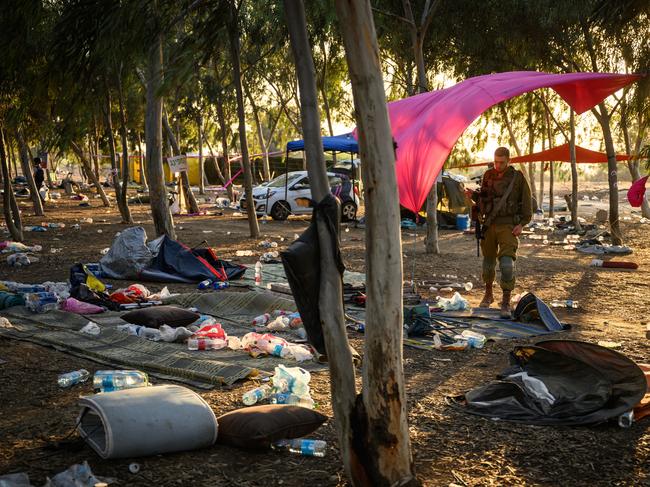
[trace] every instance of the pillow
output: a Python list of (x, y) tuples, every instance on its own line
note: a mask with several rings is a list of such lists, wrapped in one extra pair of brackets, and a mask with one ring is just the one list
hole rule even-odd
[(282, 439), (289, 439), (302, 437), (311, 433), (324, 423), (328, 418), (319, 412), (299, 406), (270, 404), (243, 408), (225, 414), (218, 418), (219, 429), (217, 443), (248, 449), (258, 449), (269, 448), (272, 442)]
[(121, 318), (129, 323), (140, 325), (152, 328), (158, 328), (162, 325), (165, 324), (171, 327), (187, 326), (196, 321), (201, 315), (181, 308), (170, 306), (155, 306), (152, 307), (134, 310), (122, 315)]

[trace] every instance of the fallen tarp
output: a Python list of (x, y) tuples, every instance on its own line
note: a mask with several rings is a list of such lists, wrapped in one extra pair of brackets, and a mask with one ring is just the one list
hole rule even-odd
[(392, 134), (397, 144), (396, 155), (396, 171), (401, 205), (414, 212), (420, 209), (451, 150), (460, 136), (473, 121), (491, 106), (524, 93), (545, 87), (553, 88), (577, 113), (582, 113), (625, 86), (639, 79), (641, 75), (627, 75), (600, 73), (580, 73), (558, 74), (520, 71), (491, 74), (470, 78), (449, 88), (425, 93), (389, 103), (388, 108)]
[(463, 395), (448, 399), (451, 404), (471, 414), (522, 423), (542, 425), (583, 425), (599, 423), (615, 418), (632, 410), (646, 394), (647, 386), (644, 374), (637, 364), (625, 356), (610, 349), (589, 343), (576, 341), (550, 340), (531, 346), (516, 347), (510, 355), (511, 366), (497, 376), (497, 380), (469, 391)]
[(101, 272), (107, 277), (115, 279), (124, 279), (163, 282), (196, 283), (206, 279), (219, 280), (235, 280), (241, 278), (245, 271), (245, 267), (219, 259), (211, 248), (202, 248), (192, 249), (164, 235), (148, 243), (145, 230), (141, 227), (132, 227), (121, 232), (115, 239), (109, 251), (100, 261)]

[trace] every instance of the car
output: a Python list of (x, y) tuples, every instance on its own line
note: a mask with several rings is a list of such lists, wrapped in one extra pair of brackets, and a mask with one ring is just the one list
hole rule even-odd
[[(286, 220), (290, 214), (299, 215), (312, 213), (312, 207), (308, 203), (311, 199), (311, 193), (308, 175), (307, 171), (292, 171), (285, 175), (284, 174), (262, 185), (254, 187), (252, 193), (257, 216), (269, 215), (275, 220)], [(346, 221), (355, 219), (359, 202), (357, 189), (353, 185), (350, 179), (345, 175), (328, 172), (327, 175), (332, 193), (340, 199), (342, 220)], [(242, 211), (246, 211), (246, 196), (245, 191), (241, 197), (239, 204)]]

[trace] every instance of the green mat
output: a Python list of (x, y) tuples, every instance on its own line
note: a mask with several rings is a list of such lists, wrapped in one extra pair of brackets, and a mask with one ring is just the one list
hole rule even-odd
[[(217, 385), (230, 385), (238, 380), (257, 375), (271, 375), (277, 365), (282, 363), (292, 366), (298, 365), (310, 371), (326, 370), (326, 365), (314, 362), (297, 363), (293, 361), (267, 356), (253, 358), (245, 351), (222, 350), (188, 351), (185, 344), (175, 343), (155, 342), (127, 334), (116, 329), (116, 325), (126, 324), (120, 317), (122, 312), (107, 312), (87, 317), (63, 311), (53, 311), (42, 314), (33, 314), (23, 307), (12, 307), (1, 312), (12, 324), (13, 328), (0, 328), (0, 336), (51, 346), (58, 350), (114, 367), (135, 368), (146, 372), (153, 376), (186, 383), (201, 388), (211, 388)], [(277, 309), (295, 310), (295, 303), (289, 299), (278, 297), (270, 293), (252, 291), (239, 293), (222, 291), (178, 295), (168, 299), (165, 304), (173, 304), (183, 307), (197, 307), (201, 312), (218, 317), (228, 335), (241, 336), (253, 330), (250, 323), (254, 316)], [(77, 331), (87, 324), (90, 319), (101, 327), (100, 336), (93, 336)], [(277, 332), (278, 336), (294, 341), (293, 332)]]

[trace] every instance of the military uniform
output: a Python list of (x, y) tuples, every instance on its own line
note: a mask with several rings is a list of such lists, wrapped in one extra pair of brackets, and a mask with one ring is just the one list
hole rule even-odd
[[(525, 225), (530, 222), (532, 215), (531, 192), (528, 184), (522, 172), (509, 166), (502, 174), (493, 169), (487, 170), (483, 177), (479, 197), (479, 208), (481, 221), (491, 220), (489, 226), (484, 229), (484, 238), (481, 242), (481, 248), (483, 255), (482, 277), (487, 286), (491, 286), (496, 276), (496, 263), (498, 258), (501, 275), (500, 280), (500, 287), (509, 294), (515, 287), (515, 262), (519, 239), (511, 233), (516, 225)], [(500, 200), (506, 192), (514, 177), (514, 183), (512, 189), (505, 202), (493, 216), (493, 214)]]

